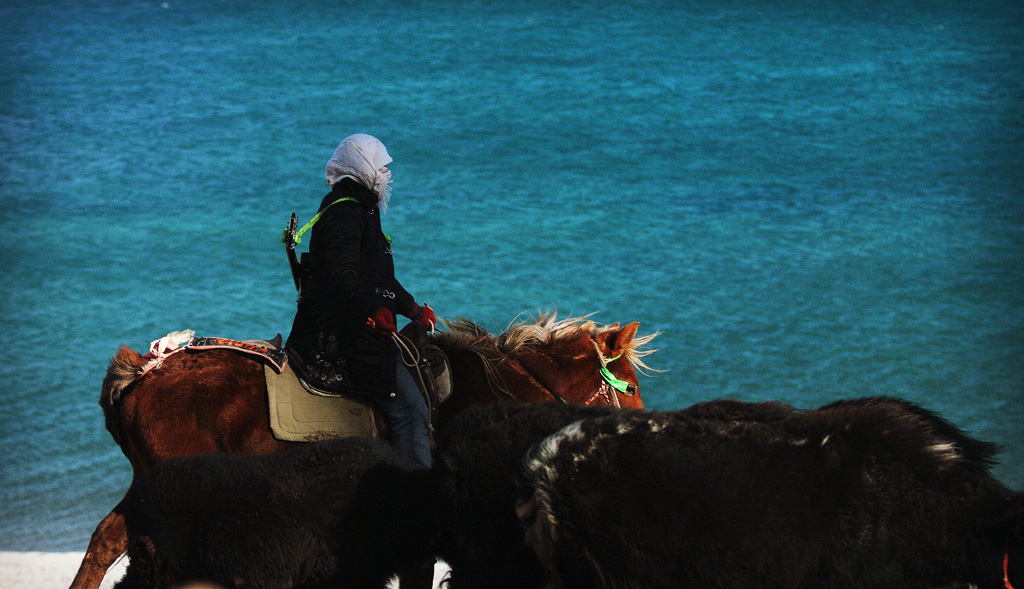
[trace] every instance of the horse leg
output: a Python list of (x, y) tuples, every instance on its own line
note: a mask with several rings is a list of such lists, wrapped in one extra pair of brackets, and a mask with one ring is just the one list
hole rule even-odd
[(98, 589), (102, 582), (109, 568), (127, 548), (127, 533), (123, 513), (123, 499), (99, 523), (91, 538), (83, 561), (69, 589)]

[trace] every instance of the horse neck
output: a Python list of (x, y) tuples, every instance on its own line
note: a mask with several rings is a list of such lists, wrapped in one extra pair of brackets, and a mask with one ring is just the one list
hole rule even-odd
[(438, 408), (437, 425), (441, 429), (447, 421), (457, 413), (468, 406), (497, 402), (502, 400), (492, 392), (492, 388), (488, 380), (487, 371), (484, 364), (485, 360), (476, 353), (460, 346), (449, 346), (443, 345), (443, 341), (436, 342), (446, 354), (451, 371), (452, 391), (450, 398)]

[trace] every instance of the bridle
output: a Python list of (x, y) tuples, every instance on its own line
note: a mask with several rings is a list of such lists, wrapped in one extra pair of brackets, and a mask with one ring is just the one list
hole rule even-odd
[[(598, 390), (582, 404), (588, 406), (601, 397), (607, 400), (608, 404), (621, 409), (621, 405), (616, 391), (625, 394), (636, 394), (630, 392), (629, 388), (635, 386), (625, 381), (621, 380), (615, 377), (608, 368), (609, 363), (621, 357), (621, 355), (610, 359), (605, 358), (596, 341), (591, 340), (601, 364), (600, 373), (602, 380)], [(519, 359), (512, 357), (519, 365), (526, 376), (543, 392), (562, 404), (571, 404), (570, 402), (547, 386)]]
[(583, 405), (589, 405), (595, 401), (599, 397), (604, 397), (609, 403), (617, 408), (622, 408), (618, 398), (618, 395), (612, 392), (611, 386), (603, 380), (597, 392), (586, 401)]

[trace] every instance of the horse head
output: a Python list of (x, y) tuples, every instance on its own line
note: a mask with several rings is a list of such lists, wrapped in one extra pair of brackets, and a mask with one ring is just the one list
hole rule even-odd
[(639, 323), (601, 325), (581, 317), (558, 320), (556, 313), (542, 314), (534, 321), (514, 324), (499, 336), (492, 336), (474, 323), (464, 320), (448, 323), (450, 338), (470, 339), (487, 375), (488, 388), (498, 396), (521, 402), (544, 402), (552, 400), (580, 405), (609, 405), (631, 408), (644, 408), (637, 382), (637, 369), (648, 369), (642, 358), (654, 351), (645, 347), (657, 334), (637, 336)]

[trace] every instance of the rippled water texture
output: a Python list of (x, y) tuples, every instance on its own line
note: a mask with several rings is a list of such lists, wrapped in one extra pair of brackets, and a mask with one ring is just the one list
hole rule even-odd
[(0, 383), (3, 446), (0, 550), (83, 550), (94, 525), (120, 499), (131, 477), (128, 463), (105, 430), (97, 399), (107, 361), (120, 343), (144, 350), (150, 341), (182, 327), (227, 338), (269, 337), (289, 329), (295, 298), (279, 236), (290, 212), (308, 220), (324, 193), (323, 165), (341, 138), (356, 131), (379, 135), (394, 156), (395, 196), (384, 226), (394, 239), (399, 276), (407, 288), (446, 317), (467, 316), (498, 332), (521, 313), (553, 309), (606, 323), (640, 321), (642, 333), (660, 332), (650, 364), (661, 371), (640, 381), (649, 408), (673, 409), (711, 398), (780, 399), (808, 409), (845, 397), (896, 394), (933, 409), (975, 436), (1004, 446), (995, 474), (1014, 488), (1024, 487), (1024, 10), (1020, 2), (640, 2), (170, 2), (6, 2), (0, 8), (0, 312), (4, 331)]

